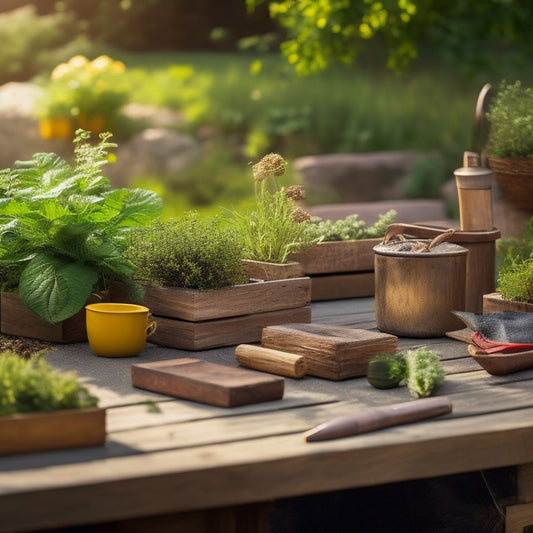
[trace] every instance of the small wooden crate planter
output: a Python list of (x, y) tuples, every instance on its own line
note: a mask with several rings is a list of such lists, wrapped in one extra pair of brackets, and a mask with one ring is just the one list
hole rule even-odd
[(5, 455), (90, 446), (100, 446), (105, 444), (106, 436), (106, 410), (101, 408), (86, 408), (84, 409), (69, 409), (46, 412), (19, 414), (0, 417), (0, 455)]
[(320, 243), (296, 253), (290, 254), (290, 259), (301, 263), (304, 274), (311, 277), (311, 295), (312, 301), (370, 296), (374, 295), (374, 256), (373, 247), (382, 242), (382, 238), (345, 241), (329, 241)]
[(150, 338), (150, 342), (170, 347), (188, 350), (202, 350), (222, 346), (229, 346), (242, 343), (260, 341), (263, 327), (292, 322), (311, 322), (311, 281), (309, 277), (266, 281), (257, 281), (216, 290), (203, 291), (168, 287), (148, 287), (142, 304), (149, 308), (157, 324), (157, 330)]
[(483, 295), (483, 314), (507, 311), (524, 312), (533, 312), (533, 304), (522, 302), (517, 302), (503, 299), (499, 292), (492, 293)]
[(85, 309), (68, 319), (56, 324), (50, 324), (36, 315), (26, 307), (19, 294), (15, 292), (1, 292), (0, 297), (0, 330), (1, 334), (39, 339), (44, 341), (58, 343), (66, 343), (83, 342), (87, 340), (87, 335), (85, 319)]

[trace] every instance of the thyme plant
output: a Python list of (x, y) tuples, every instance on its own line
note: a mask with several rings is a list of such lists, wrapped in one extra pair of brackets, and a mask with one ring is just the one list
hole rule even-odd
[(128, 247), (123, 254), (136, 266), (135, 279), (144, 284), (187, 288), (203, 290), (215, 289), (247, 282), (248, 278), (242, 262), (242, 247), (236, 231), (222, 224), (221, 220), (215, 217), (198, 218), (197, 213), (189, 212), (184, 217), (167, 221), (155, 220), (148, 228), (141, 228), (131, 233)]

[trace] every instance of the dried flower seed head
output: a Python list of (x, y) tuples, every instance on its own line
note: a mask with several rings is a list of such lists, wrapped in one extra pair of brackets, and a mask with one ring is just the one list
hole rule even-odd
[(255, 181), (262, 181), (272, 175), (276, 176), (280, 176), (284, 174), (287, 162), (278, 154), (274, 153), (269, 153), (262, 158), (259, 162), (255, 164), (252, 168)]
[(285, 188), (285, 195), (295, 201), (304, 200), (305, 198), (305, 194), (304, 187), (301, 185), (291, 185)]
[(301, 208), (297, 207), (299, 208), (294, 209), (292, 213), (292, 217), (294, 221), (298, 223), (303, 222), (310, 221), (311, 219), (311, 215)]

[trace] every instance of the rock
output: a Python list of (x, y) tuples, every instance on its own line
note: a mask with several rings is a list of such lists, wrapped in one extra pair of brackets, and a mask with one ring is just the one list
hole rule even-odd
[(150, 128), (140, 132), (127, 141), (122, 143), (116, 151), (117, 163), (106, 167), (105, 173), (111, 180), (114, 186), (127, 186), (132, 178), (147, 176), (155, 176), (175, 174), (185, 169), (196, 160), (200, 153), (200, 145), (193, 137), (164, 128)]
[(161, 128), (176, 128), (184, 125), (186, 120), (183, 114), (177, 111), (152, 105), (133, 103), (129, 103), (123, 107), (122, 112), (129, 120), (137, 121), (150, 127)]
[(295, 160), (294, 168), (300, 175), (310, 203), (360, 202), (396, 199), (403, 197), (402, 191), (411, 170), (422, 154), (415, 151), (381, 151), (379, 152), (331, 154), (301, 157)]
[(38, 122), (34, 115), (35, 103), (42, 94), (42, 89), (30, 83), (11, 82), (0, 86), (0, 168), (11, 167), (16, 160), (28, 160), (35, 152), (65, 152), (65, 148), (70, 148), (68, 143), (62, 141), (52, 142), (43, 140), (40, 136)]

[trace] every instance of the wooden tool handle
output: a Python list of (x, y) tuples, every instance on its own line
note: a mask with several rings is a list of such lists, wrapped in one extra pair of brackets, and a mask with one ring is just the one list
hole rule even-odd
[(241, 344), (236, 347), (235, 352), (236, 359), (239, 364), (243, 366), (263, 371), (290, 377), (301, 378), (306, 374), (307, 368), (306, 362), (303, 356), (255, 345)]
[(320, 425), (306, 433), (306, 442), (327, 440), (366, 433), (380, 429), (398, 425), (411, 423), (451, 412), (452, 408), (450, 400), (446, 397), (434, 397), (420, 399), (388, 406), (370, 408), (355, 414), (335, 419)]

